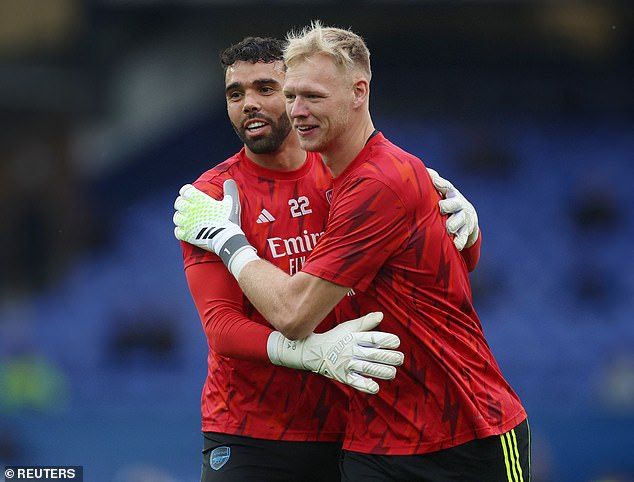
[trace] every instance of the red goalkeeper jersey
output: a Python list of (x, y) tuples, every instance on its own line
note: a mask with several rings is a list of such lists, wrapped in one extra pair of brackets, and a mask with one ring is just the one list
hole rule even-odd
[[(341, 441), (346, 420), (347, 400), (344, 393), (334, 382), (313, 373), (276, 366), (266, 362), (266, 340), (272, 329), (243, 294), (237, 283), (217, 256), (189, 244), (182, 243), (184, 261), (188, 282), (208, 339), (208, 372), (201, 399), (203, 430), (274, 440), (301, 441)], [(248, 160), (243, 148), (239, 153), (203, 174), (193, 185), (217, 199), (221, 199), (223, 182), (232, 177), (240, 188), (242, 228), (259, 255), (291, 275), (298, 271), (324, 231), (329, 207), (328, 198), (332, 178), (318, 155), (310, 154), (302, 167), (294, 171), (276, 171), (263, 168)], [(334, 317), (328, 317), (316, 331), (324, 331), (334, 326)]]
[(486, 341), (473, 305), (467, 269), (464, 260), (445, 231), (445, 223), (437, 208), (439, 198), (421, 161), (397, 147), (379, 134), (372, 138), (351, 164), (334, 181), (334, 190), (328, 226), (318, 245), (304, 265), (303, 271), (355, 290), (348, 308), (339, 309), (343, 318), (350, 319), (371, 311), (382, 311), (385, 317), (379, 329), (399, 335), (405, 360), (394, 381), (381, 382), (379, 394), (368, 395), (352, 390), (344, 448), (353, 451), (378, 454), (402, 455), (425, 453), (447, 448), (478, 438), (505, 433), (527, 417), (520, 401), (502, 375)]

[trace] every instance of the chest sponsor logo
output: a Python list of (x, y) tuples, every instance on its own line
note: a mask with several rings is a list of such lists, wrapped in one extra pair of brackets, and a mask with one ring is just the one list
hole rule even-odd
[[(302, 268), (309, 252), (313, 250), (319, 238), (324, 233), (310, 233), (304, 229), (302, 235), (294, 237), (285, 238), (277, 237), (268, 238), (267, 243), (273, 258), (288, 258), (288, 269), (290, 275), (299, 272)], [(286, 262), (283, 260), (282, 265)]]
[(285, 238), (277, 237), (268, 238), (267, 242), (272, 255), (275, 258), (279, 258), (285, 256), (292, 256), (308, 252), (313, 250), (319, 238), (323, 233), (310, 233), (306, 230), (304, 230), (301, 236)]

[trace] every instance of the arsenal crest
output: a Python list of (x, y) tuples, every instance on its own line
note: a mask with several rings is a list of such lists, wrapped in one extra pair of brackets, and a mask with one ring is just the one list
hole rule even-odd
[(212, 469), (217, 471), (221, 468), (226, 464), (230, 457), (230, 447), (225, 446), (221, 446), (214, 449), (210, 454), (210, 465)]

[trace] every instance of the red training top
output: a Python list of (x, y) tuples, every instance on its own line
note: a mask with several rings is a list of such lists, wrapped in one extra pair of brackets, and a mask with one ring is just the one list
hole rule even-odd
[[(265, 439), (295, 441), (341, 441), (347, 414), (347, 400), (343, 391), (333, 381), (310, 372), (275, 366), (268, 362), (265, 343), (272, 328), (244, 296), (238, 284), (217, 256), (187, 243), (181, 243), (188, 282), (208, 340), (208, 372), (201, 399), (203, 430)], [(240, 188), (242, 228), (259, 255), (290, 274), (298, 272), (324, 230), (329, 208), (327, 194), (331, 187), (331, 177), (318, 155), (309, 153), (303, 166), (294, 171), (279, 171), (262, 168), (249, 160), (242, 149), (239, 153), (205, 173), (193, 185), (218, 200), (223, 196), (223, 182), (232, 177)], [(316, 331), (326, 331), (334, 326), (334, 316), (329, 316)]]
[(363, 453), (402, 455), (426, 453), (452, 447), (474, 439), (504, 433), (522, 422), (526, 415), (519, 399), (503, 377), (484, 337), (480, 322), (474, 310), (467, 266), (445, 230), (445, 221), (437, 209), (439, 197), (421, 161), (388, 141), (381, 133), (372, 138), (350, 165), (334, 181), (334, 190), (327, 229), (304, 266), (304, 272), (353, 289), (352, 303), (342, 306), (340, 317), (350, 319), (371, 311), (381, 311), (385, 314), (380, 329), (400, 336), (405, 361), (392, 382), (380, 381), (380, 391), (374, 396), (352, 390), (344, 448)]

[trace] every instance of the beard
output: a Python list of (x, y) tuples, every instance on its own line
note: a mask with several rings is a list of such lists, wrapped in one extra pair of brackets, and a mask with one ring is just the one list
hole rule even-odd
[(268, 117), (261, 115), (255, 115), (249, 116), (248, 120), (253, 119), (261, 119), (267, 122), (271, 128), (270, 132), (265, 135), (257, 137), (247, 137), (245, 129), (232, 123), (233, 128), (238, 136), (242, 141), (253, 153), (260, 154), (268, 154), (277, 151), (286, 139), (291, 131), (291, 125), (289, 119), (285, 112), (275, 121)]

